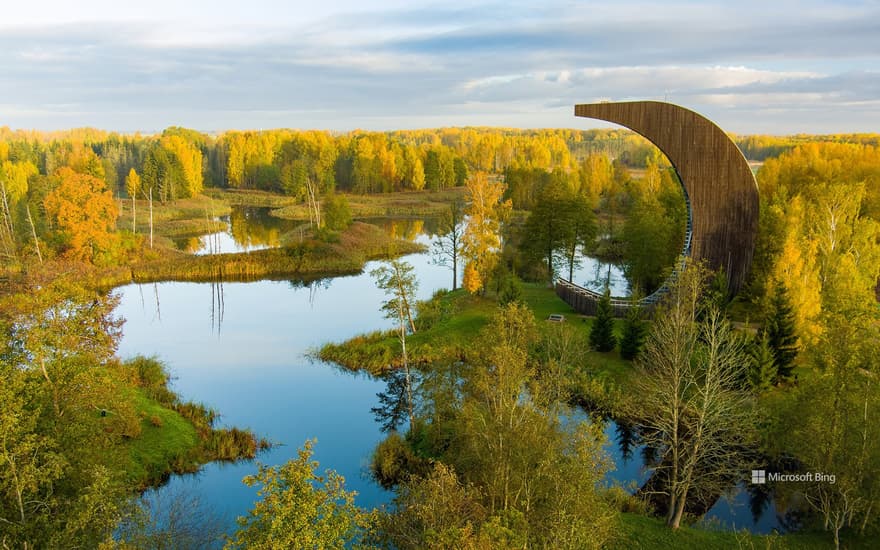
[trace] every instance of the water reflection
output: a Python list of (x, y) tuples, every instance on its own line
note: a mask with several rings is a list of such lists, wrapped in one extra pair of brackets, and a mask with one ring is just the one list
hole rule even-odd
[(175, 244), (180, 250), (197, 255), (245, 252), (281, 246), (285, 241), (296, 240), (304, 222), (279, 218), (271, 215), (271, 208), (263, 207), (233, 206), (229, 216), (222, 216), (216, 219), (227, 224), (226, 230), (199, 236), (187, 236), (175, 240)]
[[(777, 531), (783, 533), (800, 529), (802, 519), (797, 494), (790, 498), (771, 484), (760, 485), (740, 482), (733, 485), (728, 494), (717, 495), (704, 505), (705, 515), (700, 519), (701, 524), (736, 529), (746, 529), (754, 533), (765, 534)], [(616, 469), (608, 474), (608, 480), (629, 488), (631, 492), (649, 493), (655, 489), (656, 480), (652, 480), (652, 465), (659, 463), (659, 455), (656, 449), (644, 445), (641, 441), (638, 426), (622, 421), (607, 420), (605, 433), (609, 442), (606, 448), (614, 460)], [(767, 470), (785, 471), (785, 465), (768, 465)]]
[[(306, 352), (326, 342), (344, 340), (358, 334), (391, 327), (379, 309), (385, 297), (368, 273), (379, 264), (371, 261), (361, 275), (311, 281), (261, 281), (249, 283), (189, 283), (167, 282), (145, 285), (130, 285), (117, 289), (121, 299), (117, 313), (126, 319), (119, 354), (125, 358), (136, 354), (156, 355), (167, 364), (174, 379), (173, 387), (185, 399), (195, 399), (223, 413), (220, 425), (249, 427), (261, 436), (281, 444), (258, 458), (266, 464), (280, 464), (293, 457), (306, 439), (317, 438), (315, 457), (323, 468), (333, 468), (345, 477), (347, 489), (358, 491), (357, 503), (368, 508), (388, 502), (390, 494), (370, 480), (367, 471), (372, 450), (384, 436), (370, 411), (381, 405), (376, 395), (387, 388), (383, 381), (355, 375), (306, 359)], [(174, 476), (160, 492), (184, 490), (213, 505), (232, 529), (235, 516), (245, 514), (255, 499), (255, 490), (242, 485), (241, 478), (257, 471), (253, 463), (222, 464), (211, 463), (195, 476)], [(450, 286), (448, 269), (433, 265), (427, 253), (404, 257), (414, 266), (419, 280), (418, 299), (427, 299), (435, 290)], [(423, 233), (415, 236), (418, 242), (428, 242), (430, 238)]]
[(612, 263), (606, 262), (581, 254), (578, 258), (579, 263), (574, 272), (573, 282), (578, 285), (602, 293), (607, 285), (613, 297), (625, 297), (631, 294), (629, 283), (624, 274), (622, 266)]
[[(166, 362), (174, 377), (174, 388), (185, 399), (195, 399), (223, 413), (221, 425), (247, 427), (280, 445), (258, 458), (266, 464), (280, 464), (293, 457), (304, 440), (316, 437), (315, 456), (323, 468), (333, 468), (345, 476), (347, 488), (358, 491), (357, 504), (368, 507), (387, 503), (392, 495), (371, 481), (367, 469), (374, 446), (384, 437), (382, 429), (396, 425), (402, 430), (399, 381), (357, 376), (305, 358), (306, 352), (328, 341), (340, 341), (365, 332), (391, 327), (379, 309), (385, 297), (368, 274), (378, 264), (372, 261), (361, 275), (311, 281), (261, 281), (249, 283), (162, 283), (121, 287), (118, 313), (127, 319), (119, 355), (154, 354)], [(253, 463), (212, 463), (196, 476), (176, 476), (159, 492), (187, 490), (217, 508), (231, 529), (236, 515), (244, 515), (255, 500), (255, 490), (242, 485), (241, 478), (256, 471)], [(777, 518), (777, 511), (790, 508), (780, 495), (743, 485), (728, 499), (719, 499), (705, 517), (759, 532), (788, 528), (795, 517), (786, 512)], [(297, 225), (270, 217), (267, 209), (238, 209), (230, 218), (230, 232), (203, 241), (210, 250), (228, 251), (226, 237), (238, 248), (276, 246)], [(608, 421), (604, 429), (616, 468), (607, 479), (635, 489), (647, 482), (655, 452), (641, 444), (634, 426)], [(585, 257), (574, 281), (601, 290), (607, 280), (614, 295), (624, 295), (629, 291), (620, 268)], [(418, 299), (426, 299), (437, 289), (450, 287), (449, 269), (433, 264), (428, 253), (403, 258), (413, 264), (419, 281)], [(391, 234), (428, 244), (437, 230), (436, 220), (375, 220)]]

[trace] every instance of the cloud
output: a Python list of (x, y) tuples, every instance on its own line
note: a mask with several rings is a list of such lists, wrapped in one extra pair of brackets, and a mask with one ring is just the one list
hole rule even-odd
[(178, 20), (163, 23), (139, 19), (15, 27), (7, 21), (0, 32), (0, 124), (46, 128), (88, 124), (123, 130), (156, 130), (172, 124), (211, 130), (232, 127), (275, 127), (378, 128), (474, 124), (583, 127), (585, 121), (571, 117), (572, 104), (600, 99), (668, 98), (709, 115), (727, 129), (743, 132), (803, 131), (805, 109), (817, 112), (814, 131), (877, 130), (879, 119), (880, 76), (874, 70), (880, 60), (880, 9), (876, 2), (852, 2), (839, 5), (747, 2), (736, 5), (676, 1), (668, 3), (567, 4), (481, 4), (463, 8), (429, 5), (316, 15), (312, 18), (220, 19), (208, 24)]

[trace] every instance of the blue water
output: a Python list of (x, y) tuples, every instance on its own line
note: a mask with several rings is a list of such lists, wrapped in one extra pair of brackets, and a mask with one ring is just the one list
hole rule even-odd
[[(317, 438), (313, 457), (323, 468), (332, 468), (345, 477), (347, 489), (358, 491), (357, 504), (370, 507), (389, 501), (391, 495), (366, 476), (371, 451), (383, 437), (369, 410), (379, 404), (375, 394), (385, 389), (384, 382), (346, 372), (306, 357), (308, 351), (330, 341), (341, 341), (361, 333), (392, 326), (379, 310), (384, 297), (368, 272), (379, 264), (372, 262), (361, 275), (335, 278), (305, 287), (285, 282), (224, 283), (219, 305), (220, 286), (207, 283), (164, 283), (126, 286), (116, 289), (122, 299), (116, 312), (126, 319), (119, 351), (122, 358), (138, 354), (160, 356), (174, 377), (173, 388), (183, 399), (201, 402), (222, 413), (221, 424), (247, 428), (279, 445), (257, 457), (260, 462), (278, 465), (293, 457), (306, 439)], [(257, 472), (255, 463), (209, 464), (197, 475), (175, 476), (160, 490), (175, 494), (182, 488), (228, 520), (231, 526), (236, 516), (245, 514), (255, 500), (255, 491), (241, 484), (242, 477)], [(418, 254), (404, 258), (416, 267), (419, 281), (418, 298), (427, 299), (436, 289), (451, 286), (451, 271), (431, 264), (428, 255)]]
[[(385, 383), (363, 375), (355, 375), (307, 358), (305, 354), (324, 343), (341, 341), (362, 333), (392, 326), (379, 310), (384, 297), (368, 272), (379, 264), (373, 261), (361, 275), (333, 278), (304, 286), (299, 283), (268, 281), (223, 284), (171, 282), (120, 287), (116, 292), (122, 297), (117, 313), (126, 319), (119, 351), (122, 358), (137, 354), (156, 355), (165, 362), (174, 378), (172, 387), (183, 399), (201, 402), (221, 413), (221, 425), (251, 428), (256, 434), (277, 444), (274, 448), (259, 455), (258, 461), (276, 466), (292, 458), (307, 439), (317, 438), (313, 459), (345, 476), (347, 489), (357, 491), (356, 504), (369, 508), (389, 502), (393, 496), (368, 478), (368, 462), (375, 445), (384, 438), (369, 409), (379, 404), (375, 393), (385, 390)], [(256, 498), (256, 489), (246, 487), (240, 480), (258, 470), (254, 461), (234, 464), (214, 463), (206, 465), (197, 475), (174, 476), (159, 492), (169, 496), (183, 494), (197, 499), (233, 530), (235, 517), (246, 514)], [(758, 532), (768, 532), (777, 525), (772, 501), (758, 523), (753, 526), (746, 493), (741, 492), (733, 498), (733, 507), (722, 499), (706, 517)], [(630, 488), (648, 479), (637, 447), (630, 460), (624, 460), (616, 441), (616, 426), (610, 421), (606, 427), (607, 449), (616, 466), (607, 479)], [(419, 282), (418, 298), (426, 299), (437, 289), (451, 286), (451, 270), (432, 263), (428, 254), (416, 254), (403, 258), (414, 266)], [(384, 224), (391, 233), (429, 243), (421, 222), (411, 220)], [(587, 259), (574, 281), (583, 284), (608, 275), (608, 267)], [(612, 266), (612, 294), (624, 296), (628, 289), (620, 271)], [(236, 240), (231, 228), (213, 241)]]

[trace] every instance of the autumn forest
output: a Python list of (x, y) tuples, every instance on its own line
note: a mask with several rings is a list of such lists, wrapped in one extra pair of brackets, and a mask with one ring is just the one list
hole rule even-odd
[[(868, 548), (880, 533), (880, 140), (877, 134), (732, 136), (756, 174), (760, 199), (759, 235), (748, 283), (739, 295), (729, 296), (724, 272), (681, 257), (689, 214), (678, 177), (666, 157), (648, 141), (627, 130), (515, 129), (479, 127), (345, 133), (277, 129), (209, 134), (173, 126), (156, 135), (122, 134), (87, 128), (53, 132), (2, 129), (0, 133), (0, 484), (0, 548), (586, 548), (679, 547)], [(315, 461), (322, 440), (275, 441), (257, 427), (228, 426), (213, 405), (179, 393), (163, 355), (119, 353), (127, 326), (119, 311), (124, 288), (166, 283), (211, 284), (211, 328), (223, 306), (213, 293), (221, 284), (275, 282), (332, 296), (346, 279), (382, 297), (369, 307), (385, 325), (329, 334), (306, 351), (315, 368), (381, 385), (360, 415), (376, 419), (363, 482), (383, 496), (379, 506), (364, 505), (334, 464)], [(257, 489), (231, 525), (184, 509), (181, 499), (160, 519), (148, 499), (155, 489), (220, 462), (248, 467), (243, 484)], [(703, 519), (718, 502), (739, 495), (757, 511), (773, 509), (773, 529), (709, 524)], [(553, 292), (558, 278), (582, 284), (588, 273), (603, 297), (594, 316), (578, 315)], [(645, 478), (626, 486), (607, 477), (621, 462), (607, 450), (623, 441), (638, 450)], [(220, 250), (217, 235), (241, 231), (257, 211), (269, 219), (246, 251)], [(834, 475), (834, 483), (754, 482), (753, 472)], [(612, 313), (611, 271), (619, 272), (631, 306), (622, 318)], [(442, 273), (445, 287), (420, 295), (430, 275), (414, 257)], [(650, 313), (635, 305), (662, 287), (665, 299)], [(309, 424), (308, 416), (277, 412), (289, 424)], [(286, 446), (289, 460), (262, 461)], [(268, 313), (260, 332), (277, 329)], [(294, 312), (308, 324), (310, 310)]]

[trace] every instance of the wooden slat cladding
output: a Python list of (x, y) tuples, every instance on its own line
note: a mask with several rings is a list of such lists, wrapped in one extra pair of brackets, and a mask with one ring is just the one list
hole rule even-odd
[(699, 114), (674, 104), (654, 101), (637, 101), (575, 105), (575, 115), (603, 120), (627, 127), (653, 142), (669, 159), (687, 192), (690, 201), (693, 229), (691, 254), (695, 259), (705, 260), (712, 269), (723, 267), (728, 277), (730, 290), (735, 295), (746, 282), (753, 256), (758, 223), (759, 203), (757, 185), (748, 163), (733, 141), (715, 124)]

